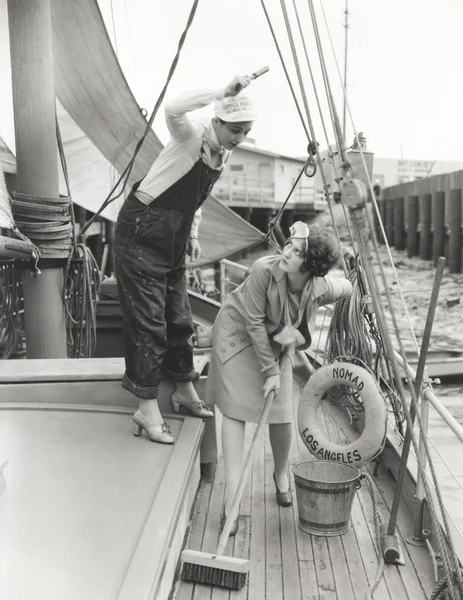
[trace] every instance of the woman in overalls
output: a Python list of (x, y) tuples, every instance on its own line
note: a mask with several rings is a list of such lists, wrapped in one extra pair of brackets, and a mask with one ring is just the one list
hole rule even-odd
[[(186, 290), (185, 261), (187, 253), (194, 262), (201, 256), (197, 230), (201, 219), (201, 207), (221, 173), (231, 151), (242, 142), (251, 129), (255, 115), (250, 99), (237, 94), (251, 82), (251, 76), (236, 76), (224, 90), (188, 92), (166, 106), (166, 119), (171, 138), (144, 179), (133, 187), (118, 216), (115, 237), (115, 255), (118, 289), (124, 324), (125, 370), (122, 386), (140, 399), (140, 405), (133, 417), (135, 435), (140, 435), (144, 429), (151, 441), (168, 444), (174, 443), (169, 426), (163, 422), (157, 402), (161, 377), (175, 381), (176, 389), (172, 396), (174, 410), (183, 405), (199, 418), (212, 417), (212, 413), (198, 396), (192, 382), (196, 378), (191, 339), (193, 332), (192, 315)], [(187, 118), (187, 112), (207, 106), (215, 101), (215, 117), (204, 123)]]

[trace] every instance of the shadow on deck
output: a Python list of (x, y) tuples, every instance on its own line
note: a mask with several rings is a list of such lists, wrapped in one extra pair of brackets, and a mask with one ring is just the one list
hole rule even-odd
[[(292, 507), (282, 508), (277, 505), (273, 480), (273, 463), (267, 431), (264, 443), (260, 445), (240, 508), (240, 527), (235, 539), (230, 538), (224, 555), (251, 559), (251, 568), (247, 585), (239, 592), (182, 581), (181, 575), (174, 585), (171, 600), (320, 600), (364, 600), (376, 577), (379, 561), (372, 501), (366, 482), (356, 493), (351, 514), (351, 525), (346, 535), (330, 537), (317, 537), (303, 532), (298, 526), (298, 514), (296, 501)], [(385, 566), (383, 576), (373, 595), (374, 600), (418, 600), (428, 598), (434, 587), (432, 564), (426, 548), (411, 546), (404, 540), (413, 534), (413, 521), (408, 511), (401, 505), (398, 517), (398, 529), (406, 566)], [(220, 458), (213, 483), (201, 483), (191, 517), (190, 531), (186, 547), (207, 552), (215, 552), (219, 533), (219, 522), (224, 500), (224, 464)], [(393, 477), (381, 466), (374, 479), (377, 486), (377, 501), (382, 521), (388, 522), (395, 484)], [(325, 407), (323, 414), (328, 435), (342, 444), (348, 442), (342, 428)], [(313, 459), (294, 428), (290, 464)], [(295, 382), (294, 397), (295, 414), (301, 389)], [(254, 426), (247, 425), (248, 444), (253, 434)], [(374, 467), (370, 463), (366, 469), (371, 475)]]

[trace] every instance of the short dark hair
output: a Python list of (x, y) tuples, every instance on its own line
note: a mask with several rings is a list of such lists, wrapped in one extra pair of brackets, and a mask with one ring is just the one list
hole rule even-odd
[(340, 262), (340, 254), (337, 241), (330, 229), (322, 229), (317, 225), (311, 225), (310, 232), (307, 241), (307, 248), (304, 254), (304, 261), (301, 267), (301, 272), (309, 272), (311, 276), (324, 277), (334, 267)]

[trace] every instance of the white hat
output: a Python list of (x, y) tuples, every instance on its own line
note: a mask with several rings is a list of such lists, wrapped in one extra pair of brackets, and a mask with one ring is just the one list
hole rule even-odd
[(254, 121), (256, 118), (256, 114), (252, 102), (247, 96), (237, 95), (238, 96), (228, 97), (221, 101), (215, 103), (214, 110), (215, 117), (227, 122), (241, 122)]
[(297, 238), (305, 240), (305, 249), (307, 252), (308, 246), (308, 240), (310, 232), (309, 228), (306, 223), (300, 221), (296, 221), (289, 229), (291, 238)]
[(294, 238), (298, 238), (307, 239), (309, 236), (310, 231), (309, 228), (306, 223), (305, 223), (301, 221), (297, 221), (289, 228), (290, 230), (290, 236)]

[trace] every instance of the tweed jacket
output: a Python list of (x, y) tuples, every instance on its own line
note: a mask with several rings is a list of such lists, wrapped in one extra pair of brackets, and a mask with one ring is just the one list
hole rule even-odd
[[(287, 275), (280, 267), (281, 255), (261, 257), (254, 264), (248, 278), (228, 296), (223, 304), (213, 327), (213, 349), (223, 364), (252, 343), (262, 371), (267, 376), (279, 374), (279, 365), (272, 344), (273, 336), (284, 328), (284, 312), (287, 294)], [(318, 307), (350, 295), (352, 288), (351, 283), (346, 279), (326, 276), (309, 279), (302, 292), (299, 310), (300, 324), (298, 328), (304, 338), (304, 342), (297, 349), (302, 350), (310, 346), (315, 325), (315, 318)]]

